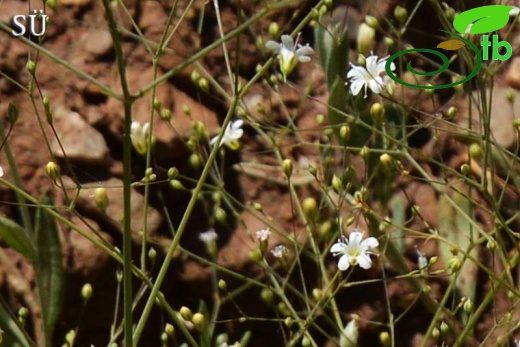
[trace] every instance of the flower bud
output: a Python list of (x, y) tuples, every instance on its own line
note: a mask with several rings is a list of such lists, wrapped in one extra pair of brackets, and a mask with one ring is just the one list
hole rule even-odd
[(464, 303), (463, 306), (463, 308), (467, 315), (471, 314), (471, 313), (473, 310), (473, 304), (470, 298), (467, 298)]
[(175, 334), (175, 327), (169, 323), (166, 323), (165, 327), (164, 325), (164, 331), (168, 336), (173, 337)]
[(446, 336), (449, 332), (449, 328), (447, 324), (443, 321), (442, 320), (440, 327), (440, 331), (442, 336), (445, 337), (446, 337)]
[(357, 41), (357, 49), (359, 54), (367, 55), (373, 48), (375, 36), (375, 32), (374, 28), (365, 23), (361, 23), (358, 30)]
[(85, 284), (84, 284), (81, 290), (81, 295), (83, 299), (83, 300), (87, 301), (91, 298), (93, 291), (91, 284), (87, 283)]
[(18, 311), (18, 317), (21, 319), (26, 320), (24, 319), (28, 316), (29, 312), (27, 308), (25, 307), (21, 307)]
[(308, 167), (309, 172), (312, 176), (316, 178), (317, 172), (317, 171), (316, 167), (315, 167), (311, 165), (309, 165), (309, 169)]
[(395, 43), (395, 42), (392, 38), (388, 37), (385, 37), (384, 40), (385, 45), (390, 48), (394, 47)]
[(334, 190), (337, 192), (341, 191), (343, 188), (342, 180), (337, 176), (335, 175), (334, 174), (332, 180), (331, 184)]
[(35, 74), (36, 66), (35, 62), (29, 59), (27, 63), (26, 64), (26, 70), (32, 75), (34, 75)]
[(155, 249), (152, 246), (148, 252), (148, 257), (152, 263), (154, 263), (157, 257), (157, 253)]
[(160, 110), (161, 106), (161, 102), (158, 98), (154, 98), (152, 105), (155, 110), (158, 111)]
[(368, 161), (370, 154), (370, 150), (367, 146), (363, 146), (361, 149), (359, 155), (360, 153), (361, 157), (365, 160), (366, 163)]
[(227, 215), (226, 211), (222, 208), (221, 207), (217, 207), (214, 211), (214, 216), (216, 221), (223, 225), (227, 224)]
[(379, 334), (379, 340), (382, 346), (385, 347), (390, 347), (391, 345), (391, 341), (389, 333), (386, 331), (384, 331)]
[(392, 157), (389, 154), (385, 153), (380, 156), (380, 162), (383, 167), (383, 168), (388, 169), (392, 167), (393, 161)]
[(379, 22), (377, 18), (373, 16), (368, 15), (365, 17), (365, 21), (367, 25), (374, 29), (378, 29), (380, 27)]
[(321, 125), (325, 120), (325, 116), (322, 114), (318, 114), (317, 116), (316, 114), (316, 119), (317, 123)]
[(463, 164), (462, 166), (461, 164), (460, 170), (463, 175), (466, 176), (469, 174), (470, 170), (470, 168), (468, 164)]
[(455, 118), (458, 112), (458, 109), (455, 107), (453, 106), (448, 109), (448, 117), (451, 119)]
[(198, 84), (198, 82), (200, 79), (201, 78), (199, 73), (197, 73), (199, 72), (195, 70), (190, 74), (190, 78), (191, 80), (194, 84)]
[(288, 317), (284, 320), (284, 324), (289, 328), (294, 324), (294, 320), (290, 317)]
[(50, 101), (49, 97), (45, 96), (42, 101), (44, 107), (44, 111), (46, 116), (46, 119), (49, 125), (51, 125), (53, 124), (53, 120), (52, 115), (50, 108)]
[(191, 116), (191, 108), (187, 105), (184, 104), (182, 107), (182, 111), (184, 114), (189, 116), (190, 114)]
[(408, 18), (408, 14), (407, 9), (401, 6), (396, 6), (394, 10), (394, 15), (400, 24), (401, 25), (403, 25), (406, 21)]
[(253, 205), (254, 209), (259, 212), (262, 213), (263, 213), (263, 205), (261, 203), (255, 202)]
[(307, 218), (311, 220), (315, 220), (318, 215), (318, 211), (319, 211), (317, 203), (315, 199), (310, 197), (308, 198), (307, 198), (303, 201), (302, 206), (303, 211)]
[(278, 38), (280, 34), (280, 27), (278, 23), (277, 22), (274, 22), (270, 23), (268, 30), (270, 37), (274, 39)]
[(222, 291), (226, 291), (227, 289), (227, 284), (225, 280), (221, 279), (218, 282), (218, 286)]
[(172, 114), (170, 110), (168, 109), (162, 109), (160, 113), (160, 116), (162, 120), (169, 122), (171, 121)]
[(200, 78), (197, 85), (203, 91), (207, 93), (208, 91), (209, 93), (209, 83), (207, 79), (205, 78)]
[(174, 179), (170, 181), (170, 185), (173, 189), (178, 190), (184, 190), (185, 188), (182, 183), (181, 181)]
[(268, 305), (272, 305), (274, 301), (274, 294), (271, 289), (267, 288), (263, 288), (260, 294), (262, 301)]
[(475, 160), (481, 160), (483, 156), (483, 150), (481, 146), (477, 143), (472, 143), (469, 148), (469, 153), (471, 158)]
[(447, 265), (448, 269), (450, 269), (452, 273), (458, 272), (460, 269), (462, 265), (462, 263), (460, 259), (458, 257), (454, 256), (449, 260)]
[(486, 244), (486, 248), (490, 250), (491, 251), (495, 251), (497, 247), (497, 246), (496, 242), (492, 239), (490, 239)]
[(46, 173), (49, 178), (53, 181), (56, 182), (56, 181), (59, 177), (60, 173), (60, 168), (58, 164), (54, 162), (51, 161), (46, 164)]
[(292, 174), (293, 170), (293, 163), (291, 159), (285, 159), (283, 162), (282, 167), (285, 174), (287, 178), (290, 178)]
[(95, 189), (94, 196), (94, 200), (97, 207), (104, 213), (106, 213), (106, 210), (109, 204), (109, 197), (108, 197), (106, 189), (104, 187), (100, 187)]
[(322, 299), (323, 297), (323, 292), (322, 290), (318, 288), (314, 288), (312, 291), (312, 294), (315, 300), (316, 299), (318, 301)]
[(195, 313), (192, 318), (192, 322), (197, 330), (201, 331), (203, 328), (205, 324), (205, 318), (203, 314), (199, 313)]
[(350, 137), (351, 133), (351, 130), (349, 126), (348, 125), (344, 125), (340, 127), (339, 136), (340, 134), (340, 139), (344, 141), (348, 141)]
[(177, 168), (175, 167), (171, 167), (168, 171), (168, 173), (167, 174), (169, 179), (172, 180), (170, 179), (175, 179), (178, 175), (179, 172)]
[(438, 340), (440, 336), (440, 332), (438, 328), (434, 327), (436, 328), (433, 328), (432, 333), (432, 337), (436, 340)]
[(376, 123), (380, 123), (383, 119), (385, 114), (385, 109), (383, 105), (381, 103), (377, 102), (372, 105), (370, 110), (370, 114), (372, 118)]
[(9, 103), (7, 113), (7, 117), (10, 124), (13, 125), (15, 124), (19, 117), (19, 109), (18, 105), (13, 103)]
[(515, 101), (516, 95), (514, 91), (510, 88), (508, 88), (506, 92), (506, 98), (512, 105)]
[(179, 312), (180, 312), (181, 317), (186, 321), (191, 321), (193, 316), (192, 311), (188, 308), (186, 306), (182, 306)]

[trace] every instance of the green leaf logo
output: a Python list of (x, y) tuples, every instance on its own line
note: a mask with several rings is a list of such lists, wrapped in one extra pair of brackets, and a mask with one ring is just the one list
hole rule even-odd
[(440, 48), (446, 50), (457, 50), (465, 46), (465, 44), (463, 41), (455, 39), (450, 39), (452, 40), (447, 40), (442, 42), (437, 45), (437, 48)]
[(470, 24), (472, 25), (469, 31), (470, 34), (483, 34), (498, 30), (504, 27), (509, 22), (509, 13), (514, 7), (503, 5), (489, 5), (485, 6), (479, 7), (463, 12), (455, 18), (453, 24), (455, 29), (461, 34), (465, 34), (467, 29)]

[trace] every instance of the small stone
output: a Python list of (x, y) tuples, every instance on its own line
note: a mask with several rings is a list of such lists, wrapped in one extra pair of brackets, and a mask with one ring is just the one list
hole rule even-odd
[(81, 40), (85, 50), (89, 53), (97, 57), (107, 54), (113, 47), (113, 43), (112, 38), (108, 30), (103, 28), (97, 28), (89, 31), (84, 34)]
[[(59, 158), (67, 158), (78, 163), (90, 165), (108, 165), (110, 162), (109, 150), (103, 136), (83, 119), (79, 113), (70, 110), (62, 106), (58, 106), (53, 113), (55, 129), (60, 142), (56, 139), (53, 140), (51, 147), (53, 154)], [(60, 143), (63, 147), (65, 154), (63, 152)]]

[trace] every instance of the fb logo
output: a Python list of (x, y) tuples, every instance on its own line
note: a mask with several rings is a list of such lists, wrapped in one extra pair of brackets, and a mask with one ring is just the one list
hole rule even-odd
[[(474, 51), (476, 58), (475, 67), (467, 77), (456, 82), (444, 85), (427, 86), (415, 85), (401, 80), (395, 76), (391, 69), (391, 66), (394, 60), (403, 55), (410, 53), (429, 53), (438, 56), (443, 62), (441, 67), (435, 71), (427, 72), (422, 72), (415, 70), (409, 61), (407, 65), (407, 70), (413, 74), (427, 77), (437, 75), (445, 71), (449, 66), (449, 59), (442, 53), (433, 49), (418, 48), (401, 51), (394, 54), (387, 61), (385, 69), (389, 77), (396, 82), (409, 87), (423, 89), (440, 89), (452, 87), (466, 82), (473, 78), (481, 68), (483, 60), (489, 60), (489, 48), (491, 48), (491, 59), (504, 61), (510, 58), (512, 54), (512, 47), (508, 42), (500, 41), (498, 35), (483, 35), (480, 44), (483, 50), (481, 57), (480, 49), (468, 40), (461, 36), (466, 33), (475, 34), (483, 34), (492, 32), (501, 29), (508, 23), (511, 10), (515, 7), (502, 5), (489, 5), (475, 8), (461, 13), (453, 20), (453, 27), (462, 35), (442, 30), (456, 38), (441, 43), (436, 47), (446, 50), (457, 50), (467, 45)], [(499, 52), (501, 47), (506, 48), (504, 53)]]

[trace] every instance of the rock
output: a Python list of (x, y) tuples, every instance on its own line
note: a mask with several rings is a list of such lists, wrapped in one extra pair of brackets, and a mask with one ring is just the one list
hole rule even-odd
[(505, 75), (505, 79), (508, 85), (516, 89), (520, 89), (520, 57), (515, 57), (512, 61)]
[[(492, 102), (490, 106), (490, 125), (492, 137), (490, 138), (500, 146), (505, 148), (509, 148), (516, 144), (517, 138), (517, 132), (514, 127), (513, 123), (515, 116), (513, 105), (508, 100), (506, 96), (508, 92), (508, 88), (495, 86), (493, 89)], [(468, 126), (469, 114), (467, 96), (456, 102), (460, 117), (457, 122), (460, 125), (467, 128)], [(480, 113), (478, 106), (474, 102), (471, 110), (472, 118), (471, 130), (482, 135), (482, 124), (479, 123)], [(477, 90), (472, 97), (477, 101), (481, 92)], [(517, 101), (520, 100), (520, 92), (513, 91)], [(486, 93), (489, 94), (489, 89)]]
[(97, 57), (107, 54), (113, 47), (113, 43), (112, 38), (108, 30), (103, 28), (97, 28), (92, 30), (85, 32), (81, 38), (81, 43), (84, 47), (85, 51)]
[[(91, 126), (76, 112), (70, 110), (60, 105), (53, 112), (55, 129), (67, 158), (78, 163), (90, 165), (108, 165), (110, 162), (109, 150), (103, 136), (95, 129)], [(51, 149), (55, 156), (59, 158), (66, 158), (57, 139), (54, 139), (51, 145)]]

